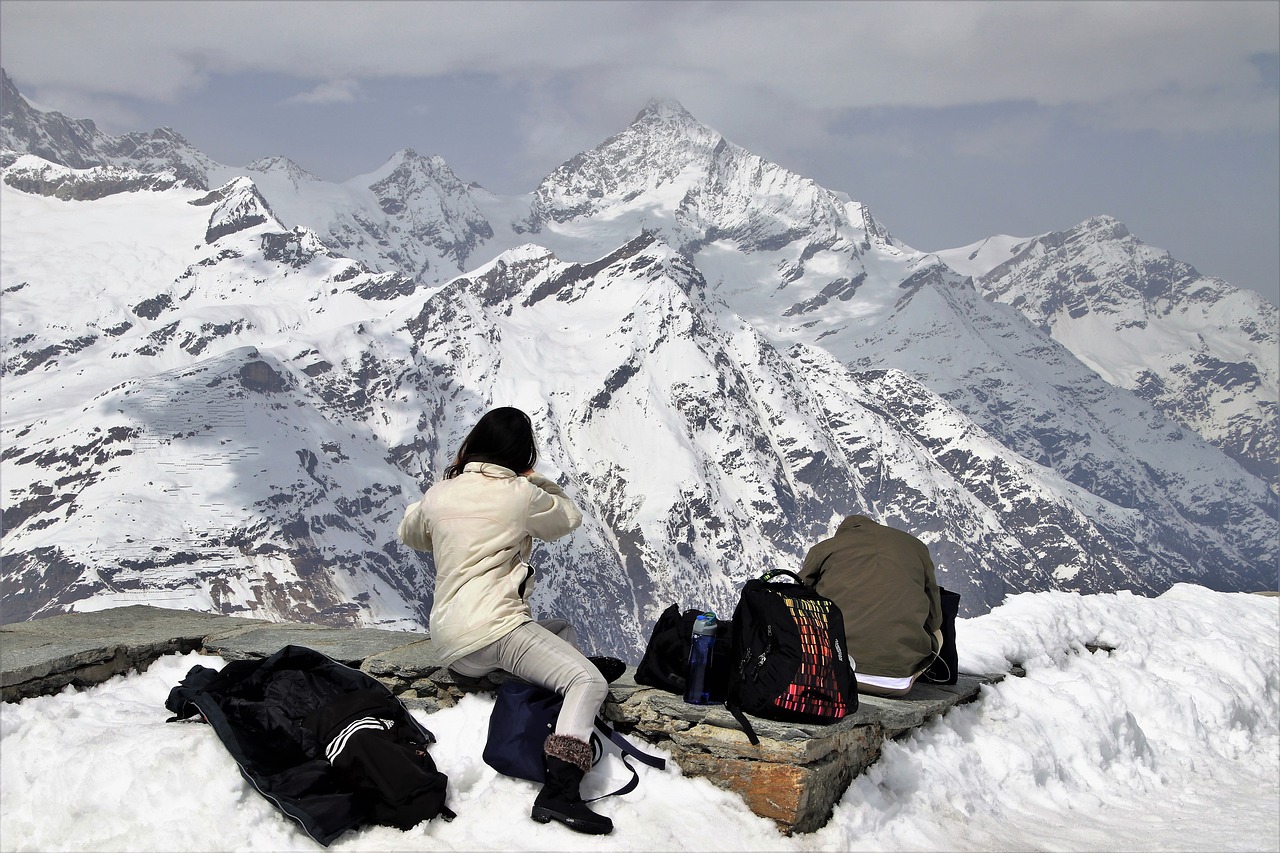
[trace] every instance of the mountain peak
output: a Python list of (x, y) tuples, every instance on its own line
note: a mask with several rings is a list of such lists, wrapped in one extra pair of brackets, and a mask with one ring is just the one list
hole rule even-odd
[(1101, 238), (1120, 240), (1131, 236), (1131, 233), (1124, 224), (1114, 217), (1106, 214), (1090, 217), (1071, 230), (1080, 233), (1091, 233)]
[(51, 162), (74, 168), (90, 168), (104, 163), (104, 159), (95, 148), (101, 136), (93, 121), (71, 119), (57, 112), (43, 112), (35, 107), (21, 94), (12, 78), (0, 67), (3, 91), (0, 95), (0, 148), (7, 148), (20, 153), (31, 153)]
[(678, 101), (668, 98), (655, 98), (651, 99), (637, 115), (633, 123), (638, 123), (644, 121), (656, 121), (666, 123), (697, 123), (696, 119)]
[(210, 216), (205, 238), (206, 244), (211, 245), (222, 237), (260, 225), (266, 224), (278, 229), (283, 229), (266, 200), (261, 194), (253, 180), (240, 175), (222, 187), (191, 203), (200, 206), (211, 204), (217, 205)]
[(14, 116), (20, 116), (30, 113), (37, 113), (41, 111), (22, 94), (17, 85), (4, 68), (0, 66), (0, 106), (2, 106), (6, 125), (15, 120)]
[(289, 158), (281, 155), (274, 155), (255, 160), (246, 166), (247, 170), (267, 174), (282, 174), (296, 181), (300, 180), (319, 181), (317, 177), (300, 166)]
[(0, 66), (0, 86), (3, 92), (3, 99), (5, 106), (8, 106), (16, 100), (21, 99), (25, 101), (22, 97), (16, 85), (4, 69)]
[(391, 175), (418, 172), (436, 176), (451, 183), (458, 180), (444, 159), (438, 155), (422, 156), (415, 149), (407, 147), (396, 151), (382, 165), (372, 172), (356, 176), (346, 183), (363, 187), (374, 185), (387, 180)]

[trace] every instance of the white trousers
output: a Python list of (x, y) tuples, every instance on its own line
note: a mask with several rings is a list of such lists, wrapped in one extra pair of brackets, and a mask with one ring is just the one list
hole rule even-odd
[(594, 719), (608, 693), (608, 683), (596, 667), (578, 650), (576, 632), (566, 620), (552, 619), (525, 623), (497, 641), (454, 662), (450, 668), (464, 676), (477, 678), (499, 669), (560, 694), (565, 699), (554, 732), (588, 742), (594, 726)]

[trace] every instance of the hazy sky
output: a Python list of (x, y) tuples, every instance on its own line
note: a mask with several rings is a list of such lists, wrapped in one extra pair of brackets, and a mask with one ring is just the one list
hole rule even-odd
[(924, 251), (965, 245), (996, 233), (1028, 236), (1071, 227), (1091, 215), (1113, 214), (1138, 237), (1211, 274), (1280, 302), (1280, 2), (685, 2), (502, 2), (479, 0), (460, 2), (75, 2), (4, 0), (0, 4), (0, 63), (35, 105), (94, 120), (108, 134), (170, 126), (219, 162), (240, 166), (265, 155), (284, 154), (324, 179), (343, 180), (375, 169), (401, 147), (443, 156), (460, 177), (501, 193), (528, 193), (549, 170), (624, 128), (652, 97), (672, 98), (734, 143), (864, 203), (901, 240)]

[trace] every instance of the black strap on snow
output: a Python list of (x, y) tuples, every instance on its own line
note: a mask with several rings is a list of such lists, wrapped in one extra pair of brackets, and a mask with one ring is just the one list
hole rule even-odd
[(629, 755), (647, 765), (664, 771), (666, 767), (665, 759), (642, 751), (633, 744), (624, 736), (611, 727), (602, 717), (595, 717), (595, 727), (622, 751), (621, 760), (631, 774), (631, 778), (618, 789), (583, 802), (594, 802), (611, 796), (624, 795), (631, 792), (638, 786), (639, 778), (637, 771), (628, 760)]

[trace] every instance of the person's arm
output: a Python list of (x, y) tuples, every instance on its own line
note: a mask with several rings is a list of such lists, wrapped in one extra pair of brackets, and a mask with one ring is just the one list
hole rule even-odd
[(536, 487), (535, 492), (530, 502), (526, 529), (535, 537), (547, 541), (557, 539), (575, 530), (582, 523), (582, 514), (556, 483), (548, 478), (536, 472), (529, 472), (524, 475), (530, 484)]
[(427, 551), (432, 551), (432, 543), (429, 526), (422, 508), (423, 501), (421, 500), (408, 508), (398, 528), (398, 537), (407, 546), (416, 550)]
[(822, 574), (822, 566), (828, 555), (820, 546), (816, 545), (808, 551), (799, 575), (805, 585), (816, 588)]

